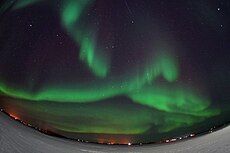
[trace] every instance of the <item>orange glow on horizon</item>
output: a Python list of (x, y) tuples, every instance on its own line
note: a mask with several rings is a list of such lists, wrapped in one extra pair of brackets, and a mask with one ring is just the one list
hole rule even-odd
[(131, 142), (127, 140), (113, 139), (97, 139), (97, 143), (104, 144), (114, 145), (118, 144), (125, 145), (131, 145), (132, 143)]
[(8, 113), (10, 116), (11, 117), (15, 119), (15, 120), (19, 120), (21, 119), (17, 116), (11, 113)]

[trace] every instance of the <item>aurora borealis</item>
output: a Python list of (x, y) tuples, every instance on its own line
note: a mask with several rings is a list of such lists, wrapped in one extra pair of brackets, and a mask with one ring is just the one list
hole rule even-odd
[[(8, 113), (12, 114), (36, 127), (48, 130), (63, 136), (76, 139), (80, 138), (94, 142), (102, 141), (102, 143), (113, 142), (117, 143), (134, 142), (151, 142), (185, 134), (191, 132), (202, 132), (215, 125), (227, 120), (222, 114), (226, 114), (230, 108), (228, 90), (230, 86), (228, 54), (229, 46), (227, 37), (229, 30), (229, 23), (225, 21), (227, 12), (221, 12), (219, 7), (229, 5), (229, 1), (218, 4), (214, 1), (209, 3), (157, 1), (142, 0), (127, 1), (83, 0), (62, 0), (58, 1), (52, 0), (47, 1), (39, 0), (4, 1), (0, 13), (4, 12), (0, 21), (0, 106)], [(205, 8), (210, 13), (205, 13), (200, 8)]]

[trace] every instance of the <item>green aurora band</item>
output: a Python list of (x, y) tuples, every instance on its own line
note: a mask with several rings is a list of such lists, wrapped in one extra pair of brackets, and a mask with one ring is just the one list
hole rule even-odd
[(96, 45), (96, 40), (95, 35), (96, 35), (91, 29), (93, 28), (85, 28), (88, 27), (80, 22), (81, 16), (84, 10), (88, 7), (95, 1), (93, 0), (70, 0), (68, 1), (63, 1), (63, 5), (61, 17), (62, 23), (63, 26), (66, 30), (72, 37), (75, 41), (76, 43), (80, 45), (80, 60), (81, 60), (86, 64), (87, 64), (90, 69), (96, 76), (104, 78), (108, 74), (109, 70), (109, 60), (108, 56), (105, 55), (105, 53), (102, 54)]
[(26, 7), (30, 5), (34, 5), (33, 4), (38, 2), (43, 0), (16, 0), (15, 4), (13, 8), (14, 9), (21, 9)]
[[(57, 129), (70, 132), (89, 133), (126, 134), (137, 134), (144, 133), (150, 129), (152, 124), (161, 126), (158, 132), (168, 132), (177, 128), (189, 126), (202, 121), (212, 116), (220, 114), (219, 110), (210, 108), (210, 102), (209, 98), (200, 95), (189, 89), (180, 86), (175, 86), (175, 82), (179, 77), (179, 65), (176, 59), (169, 51), (165, 51), (154, 58), (149, 58), (146, 63), (141, 66), (134, 68), (121, 76), (113, 77), (108, 77), (110, 65), (110, 56), (101, 50), (96, 44), (96, 34), (92, 27), (88, 27), (80, 22), (83, 12), (95, 1), (91, 0), (67, 0), (62, 2), (60, 13), (62, 25), (67, 32), (74, 40), (79, 47), (79, 59), (85, 63), (96, 78), (95, 82), (79, 83), (64, 86), (52, 85), (48, 85), (41, 87), (40, 91), (32, 92), (28, 90), (10, 86), (2, 78), (0, 81), (0, 95), (12, 97), (19, 99), (40, 102), (47, 101), (66, 103), (74, 103), (78, 104), (91, 103), (95, 103), (115, 97), (124, 96), (133, 102), (159, 111), (166, 115), (161, 117), (156, 115), (146, 113), (142, 111), (141, 116), (137, 115), (126, 116), (126, 111), (116, 108), (108, 108), (113, 112), (107, 112), (101, 107), (91, 108), (90, 113), (79, 109), (76, 111), (88, 117), (93, 117), (104, 122), (98, 123), (94, 127), (87, 123), (82, 124), (77, 127), (70, 123), (62, 124), (58, 122), (51, 121)], [(14, 9), (24, 8), (40, 0), (22, 0), (16, 2)], [(154, 81), (159, 77), (163, 77), (167, 81), (167, 86), (156, 85)], [(105, 123), (111, 125), (113, 125), (113, 128), (105, 126)], [(132, 114), (136, 114), (135, 111), (126, 110)], [(122, 124), (123, 129), (119, 128)]]
[(215, 115), (219, 113), (219, 111), (215, 110), (206, 110), (209, 106), (209, 102), (208, 98), (206, 98), (197, 94), (196, 94), (190, 90), (183, 88), (173, 87), (175, 88), (165, 88), (158, 86), (156, 87), (147, 87), (142, 90), (135, 93), (132, 93), (130, 96), (133, 101), (138, 103), (144, 105), (155, 108), (156, 109), (170, 113), (179, 113), (191, 115), (196, 116), (207, 116), (207, 117), (212, 115), (215, 114)]
[[(64, 108), (62, 104), (58, 103), (55, 107), (47, 105), (41, 105), (38, 103), (30, 101), (24, 102), (19, 102), (22, 100), (16, 100), (16, 101), (6, 98), (2, 100), (6, 102), (6, 109), (16, 108), (15, 112), (18, 117), (21, 117), (16, 113), (22, 110), (26, 111), (29, 114), (34, 114), (30, 117), (39, 121), (36, 123), (44, 123), (44, 122), (54, 128), (64, 132), (78, 133), (107, 134), (144, 134), (145, 132), (150, 130), (153, 125), (156, 127), (156, 132), (162, 133), (169, 132), (177, 128), (188, 127), (205, 120), (207, 116), (205, 115), (192, 115), (185, 113), (177, 113), (161, 111), (152, 110), (152, 107), (145, 107), (140, 105), (137, 107), (121, 106), (121, 104), (115, 104), (116, 100), (110, 99), (115, 103), (109, 104), (94, 103), (87, 105), (75, 104), (77, 105), (66, 104)], [(206, 112), (210, 112), (210, 109), (207, 108), (201, 111), (196, 111), (197, 113)]]
[(30, 91), (21, 90), (16, 88), (12, 88), (1, 82), (0, 85), (0, 90), (3, 94), (14, 97), (27, 100), (40, 101), (47, 101), (45, 100), (51, 101), (62, 102), (67, 101), (65, 102), (82, 103), (93, 102), (121, 95), (128, 95), (133, 92), (137, 90), (142, 90), (142, 87), (147, 84), (152, 84), (155, 79), (161, 75), (168, 81), (172, 81), (177, 79), (178, 75), (178, 69), (176, 61), (173, 58), (173, 56), (165, 53), (164, 55), (160, 56), (155, 60), (151, 60), (152, 63), (147, 63), (137, 74), (136, 68), (131, 72), (119, 77), (115, 77), (108, 79), (98, 80), (98, 82), (91, 83), (90, 81), (86, 83), (82, 83), (79, 85), (71, 85), (63, 87), (54, 85), (55, 86), (47, 86), (40, 89), (40, 92), (34, 93)]

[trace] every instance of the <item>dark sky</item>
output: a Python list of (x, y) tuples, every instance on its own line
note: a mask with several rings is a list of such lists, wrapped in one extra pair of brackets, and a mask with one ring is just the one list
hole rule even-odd
[[(226, 0), (192, 1), (179, 0), (175, 1), (165, 0), (56, 0), (29, 0), (13, 1), (8, 0), (1, 3), (0, 11), (1, 15), (0, 24), (0, 106), (7, 112), (35, 126), (50, 130), (62, 135), (73, 138), (89, 139), (90, 141), (123, 143), (130, 142), (150, 142), (190, 133), (205, 131), (215, 125), (219, 125), (229, 121), (230, 98), (229, 94), (230, 88), (230, 42), (230, 25), (229, 21), (230, 11), (230, 2)], [(114, 141), (111, 137), (116, 137)]]

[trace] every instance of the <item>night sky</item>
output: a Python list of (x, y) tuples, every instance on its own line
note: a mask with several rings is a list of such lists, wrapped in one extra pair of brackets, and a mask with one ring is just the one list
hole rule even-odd
[(172, 1), (168, 0), (17, 0), (0, 1), (0, 106), (6, 112), (36, 127), (70, 138), (102, 143), (147, 143), (184, 135), (191, 133), (197, 133), (206, 131), (213, 127), (229, 122), (230, 98), (230, 19), (230, 0), (205, 0), (201, 1), (181, 0)]

